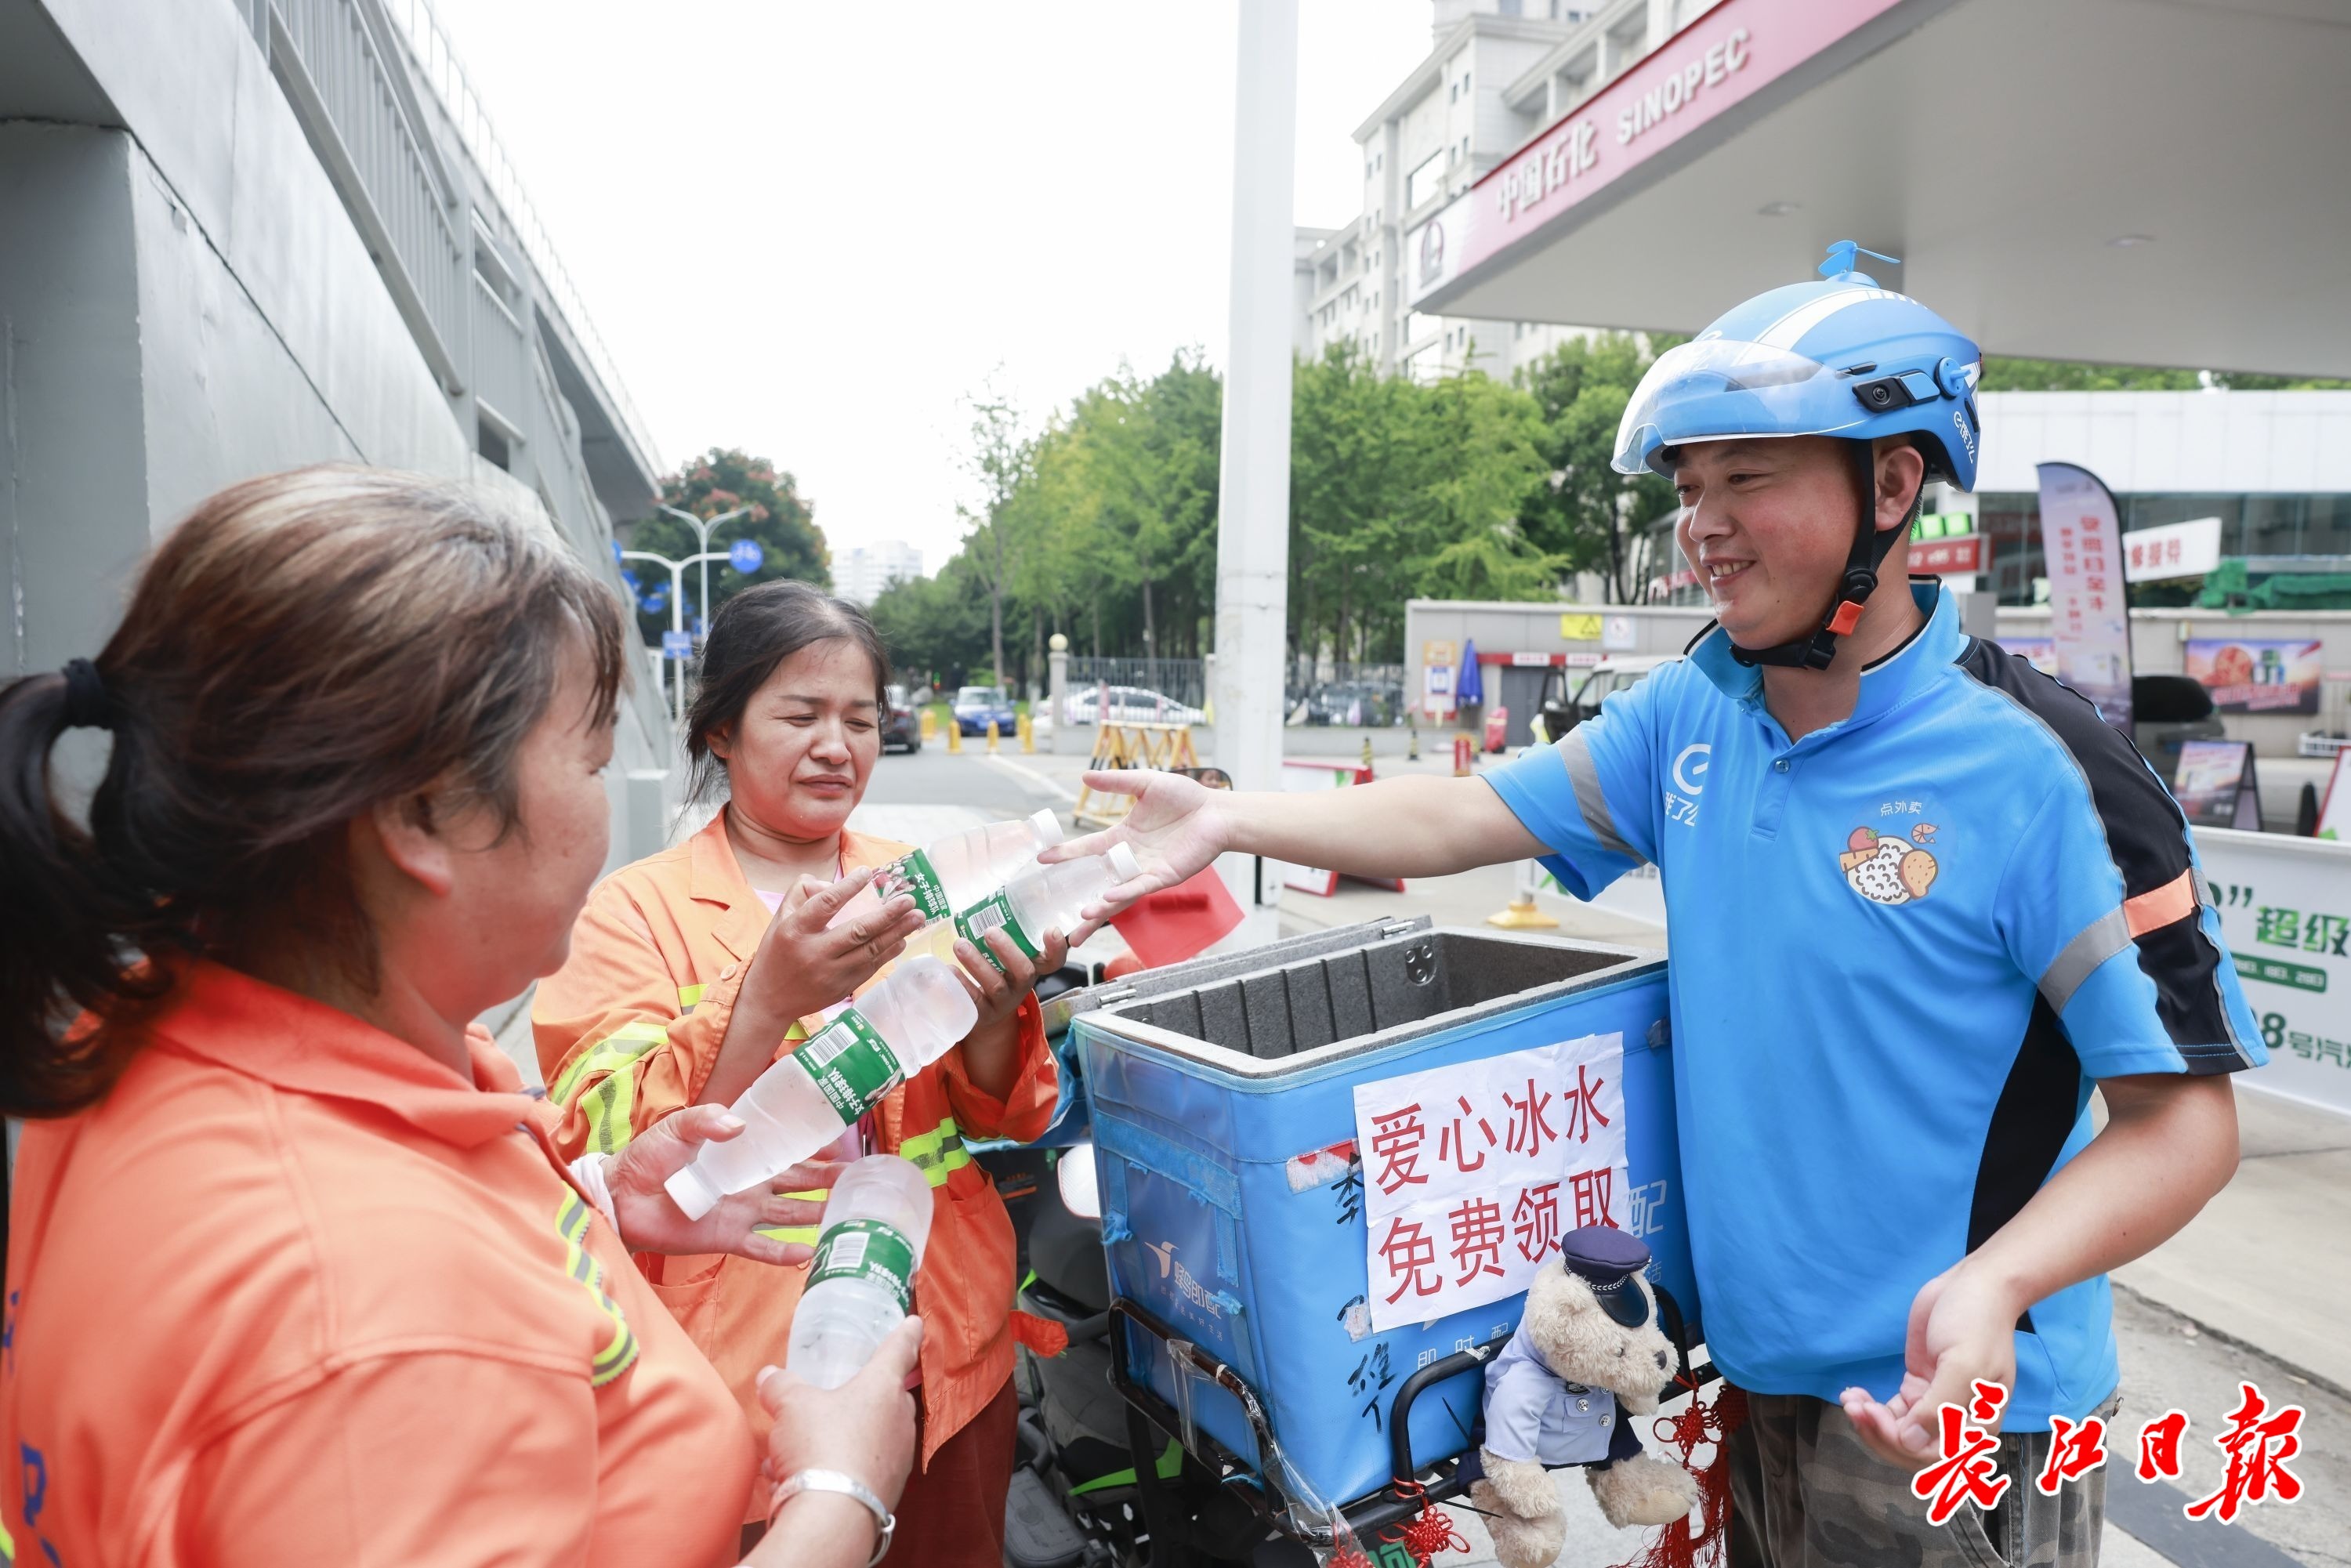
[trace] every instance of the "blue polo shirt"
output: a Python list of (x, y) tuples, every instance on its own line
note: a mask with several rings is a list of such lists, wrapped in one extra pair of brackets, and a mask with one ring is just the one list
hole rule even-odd
[[(1917, 1290), (1995, 1233), (2091, 1136), (2091, 1081), (2122, 1074), (2235, 1071), (2267, 1061), (2227, 954), (2183, 815), (2158, 777), (2084, 697), (1995, 646), (1960, 632), (1953, 602), (1932, 582), (1912, 585), (1928, 621), (1911, 641), (1865, 672), (1854, 716), (1792, 743), (1764, 706), (1760, 672), (1738, 665), (1719, 628), (1554, 744), (1489, 777), (1503, 801), (1552, 852), (1543, 863), (1583, 898), (1646, 861), (1657, 866), (1672, 934), (1669, 980), (1684, 1192), (1709, 1354), (1732, 1383), (1753, 1391), (1835, 1398), (1855, 1384), (1886, 1399), (1900, 1386), (1907, 1314)], [(2008, 1430), (2045, 1430), (2052, 1413), (2079, 1419), (2118, 1382), (2108, 1283), (2101, 1275), (2034, 1303), (2019, 1323)]]

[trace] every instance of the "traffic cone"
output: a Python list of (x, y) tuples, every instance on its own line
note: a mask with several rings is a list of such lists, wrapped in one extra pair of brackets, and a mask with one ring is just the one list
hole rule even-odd
[(1362, 765), (1366, 768), (1372, 768), (1374, 759), (1371, 735), (1367, 731), (1364, 737), (1361, 757)]
[(999, 737), (998, 722), (991, 718), (987, 725), (986, 736), (986, 753), (990, 756), (997, 755), (998, 751)]
[(1034, 732), (1034, 722), (1031, 715), (1022, 714), (1018, 716), (1017, 727), (1020, 750), (1023, 755), (1033, 755), (1035, 751)]
[(951, 716), (946, 726), (946, 733), (947, 750), (950, 755), (960, 755), (962, 751), (962, 737), (960, 723)]
[(1472, 776), (1474, 756), (1471, 739), (1466, 733), (1457, 732), (1453, 738), (1454, 777), (1464, 778)]

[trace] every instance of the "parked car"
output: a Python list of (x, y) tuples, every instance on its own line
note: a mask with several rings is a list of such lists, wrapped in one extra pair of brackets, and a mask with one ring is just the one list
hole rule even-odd
[(959, 730), (965, 736), (983, 736), (991, 721), (997, 725), (1000, 736), (1010, 736), (1017, 728), (1017, 714), (1011, 700), (1001, 687), (967, 685), (959, 688), (951, 706), (952, 714)]
[[(1108, 722), (1126, 724), (1153, 723), (1196, 725), (1206, 722), (1201, 710), (1150, 689), (1114, 685), (1108, 688)], [(1071, 693), (1064, 699), (1063, 722), (1071, 725), (1092, 725), (1103, 717), (1103, 691), (1097, 683)]]
[(906, 687), (892, 685), (885, 691), (887, 708), (883, 719), (882, 733), (883, 749), (886, 752), (894, 747), (910, 753), (920, 751), (922, 743), (919, 710), (912, 704)]
[(2199, 680), (2182, 674), (2137, 674), (2132, 680), (2133, 738), (2139, 751), (2168, 787), (2176, 781), (2182, 743), (2190, 739), (2227, 739), (2224, 725), (2217, 716), (2210, 692)]
[(1610, 655), (1586, 671), (1556, 667), (1548, 675), (1538, 708), (1547, 737), (1557, 740), (1578, 724), (1597, 715), (1606, 695), (1629, 689), (1657, 668), (1681, 658), (1678, 654), (1657, 655)]
[(1310, 725), (1383, 727), (1397, 723), (1405, 708), (1401, 684), (1373, 681), (1345, 681), (1324, 683), (1312, 689), (1306, 698), (1304, 722)]

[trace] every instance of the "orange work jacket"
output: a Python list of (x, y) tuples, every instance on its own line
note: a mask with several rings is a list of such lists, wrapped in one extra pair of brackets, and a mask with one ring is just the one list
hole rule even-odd
[(756, 1450), (720, 1378), (655, 1300), (619, 1239), (569, 1183), (551, 1147), (553, 1114), (484, 1034), (474, 1036), (470, 1078), (344, 1013), (224, 967), (193, 961), (141, 1030), (148, 1040), (103, 1102), (70, 1118), (26, 1124), (16, 1167), (0, 1366), (0, 1509), (14, 1562), (70, 1568), (460, 1564), (703, 1567), (735, 1563), (740, 1520), (756, 1489)]
[[(772, 916), (740, 869), (720, 814), (684, 843), (616, 871), (594, 890), (576, 925), (566, 966), (539, 985), (532, 1009), (539, 1063), (564, 1113), (558, 1142), (569, 1152), (618, 1149), (637, 1131), (699, 1098), (716, 1061), (741, 982)], [(924, 1460), (988, 1404), (1011, 1376), (1015, 1245), (1008, 1217), (989, 1176), (965, 1152), (963, 1135), (1030, 1140), (1043, 1134), (1058, 1097), (1058, 1076), (1033, 996), (1021, 1004), (1019, 1056), (1008, 1098), (990, 1097), (969, 1081), (960, 1045), (886, 1097), (876, 1116), (879, 1150), (902, 1155), (923, 1169), (934, 1187), (935, 1218), (914, 1291), (926, 1329), (921, 1353)], [(727, 1381), (758, 1433), (768, 1425), (753, 1385), (760, 1367), (785, 1364), (790, 1321), (807, 1273), (729, 1256), (640, 1258), (656, 1291)], [(886, 864), (910, 846), (844, 831), (842, 870)], [(778, 1059), (822, 1023), (806, 1018), (773, 1048)], [(813, 1231), (777, 1233), (813, 1243)]]

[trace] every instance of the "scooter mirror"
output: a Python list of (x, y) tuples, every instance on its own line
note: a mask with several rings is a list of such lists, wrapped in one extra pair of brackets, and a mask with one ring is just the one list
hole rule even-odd
[(1066, 1208), (1074, 1215), (1086, 1219), (1099, 1221), (1102, 1214), (1093, 1145), (1082, 1142), (1062, 1151), (1055, 1164), (1061, 1197)]

